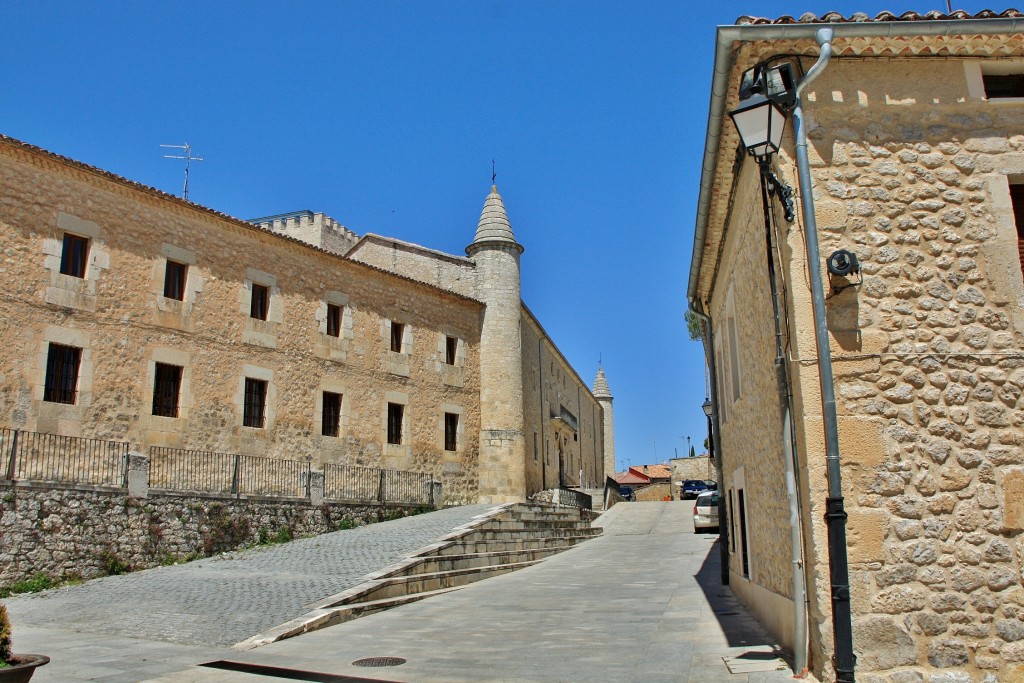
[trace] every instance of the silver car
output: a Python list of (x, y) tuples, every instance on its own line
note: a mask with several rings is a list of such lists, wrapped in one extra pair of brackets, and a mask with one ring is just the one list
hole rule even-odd
[(699, 494), (696, 498), (693, 513), (693, 520), (695, 532), (705, 529), (717, 529), (719, 525), (718, 516), (718, 510), (720, 497), (716, 491), (707, 491)]

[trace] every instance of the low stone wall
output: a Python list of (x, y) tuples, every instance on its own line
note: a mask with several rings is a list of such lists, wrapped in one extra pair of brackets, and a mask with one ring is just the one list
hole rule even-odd
[(211, 495), (162, 493), (151, 489), (147, 498), (131, 497), (122, 489), (48, 484), (0, 482), (0, 586), (8, 586), (41, 573), (56, 579), (89, 578), (207, 556), (252, 545), (317, 534), (407, 515), (418, 509), (415, 505), (342, 504), (330, 502), (313, 505), (308, 499), (240, 498)]
[(650, 485), (636, 491), (635, 496), (635, 501), (662, 501), (671, 499), (671, 485), (667, 483), (659, 483)]

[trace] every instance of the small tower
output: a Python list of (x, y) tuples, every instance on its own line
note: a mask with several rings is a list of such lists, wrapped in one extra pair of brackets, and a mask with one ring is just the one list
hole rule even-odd
[(612, 396), (602, 367), (599, 367), (593, 386), (593, 395), (603, 409), (604, 473), (606, 477), (615, 477), (615, 464)]
[(486, 199), (473, 243), (466, 248), (467, 255), (475, 262), (478, 280), (477, 295), (485, 304), (480, 343), (480, 404), (479, 501), (483, 503), (524, 501), (526, 496), (523, 380), (521, 338), (521, 298), (519, 260), (523, 247), (517, 243), (496, 185), (492, 190)]

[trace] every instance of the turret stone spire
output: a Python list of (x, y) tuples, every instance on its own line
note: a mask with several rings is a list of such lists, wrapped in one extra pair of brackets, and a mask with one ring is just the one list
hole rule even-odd
[(592, 394), (602, 407), (604, 413), (603, 418), (604, 469), (606, 477), (614, 477), (615, 473), (614, 433), (613, 420), (613, 400), (603, 368), (599, 367), (593, 386)]
[(604, 373), (603, 368), (599, 368), (596, 378), (593, 385), (593, 396), (598, 399), (613, 399)]
[(503, 243), (516, 246), (521, 254), (523, 248), (517, 244), (501, 197), (495, 185), (492, 185), (491, 192), (487, 197), (478, 224), (477, 229), (473, 243), (466, 250), (470, 257), (481, 245), (495, 243)]

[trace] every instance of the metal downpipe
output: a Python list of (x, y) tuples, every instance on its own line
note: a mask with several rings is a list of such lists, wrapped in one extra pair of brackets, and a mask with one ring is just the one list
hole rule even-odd
[(823, 71), (832, 53), (832, 28), (822, 28), (817, 31), (815, 37), (821, 48), (819, 59), (797, 86), (795, 107), (793, 111), (796, 141), (795, 145), (805, 233), (819, 373), (828, 480), (828, 492), (825, 515), (828, 533), (834, 650), (833, 661), (837, 682), (853, 683), (856, 660), (853, 650), (852, 622), (844, 504), (842, 493), (838, 433), (832, 368), (824, 293), (820, 269), (820, 257), (808, 152), (806, 124), (801, 97), (806, 86)]

